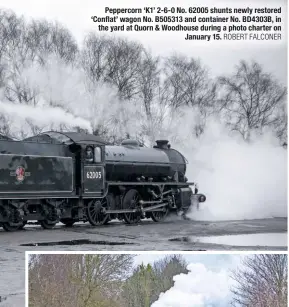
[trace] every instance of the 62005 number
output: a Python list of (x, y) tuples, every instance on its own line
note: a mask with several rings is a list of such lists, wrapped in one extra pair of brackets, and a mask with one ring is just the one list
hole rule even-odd
[(102, 178), (102, 174), (101, 172), (97, 172), (89, 171), (91, 172), (86, 172), (86, 178), (91, 179), (100, 179)]

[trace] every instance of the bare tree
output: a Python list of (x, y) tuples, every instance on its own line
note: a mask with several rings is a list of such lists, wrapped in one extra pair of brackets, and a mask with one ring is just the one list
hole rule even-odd
[(209, 78), (208, 71), (201, 65), (200, 61), (180, 55), (174, 55), (165, 59), (164, 70), (165, 77), (163, 90), (167, 92), (167, 98), (170, 104), (171, 105), (176, 108), (182, 106), (198, 106), (204, 113), (210, 107), (212, 107), (214, 103), (216, 94), (216, 85)]
[(81, 63), (83, 68), (90, 79), (93, 83), (103, 81), (107, 73), (107, 67), (108, 69), (107, 62), (108, 49), (110, 42), (111, 44), (111, 39), (103, 35), (97, 35), (94, 33), (89, 33), (85, 38), (83, 47), (81, 53)]
[(21, 41), (21, 38), (23, 34), (24, 26), (24, 21), (22, 17), (17, 17), (15, 13), (11, 11), (1, 9), (0, 12), (0, 61), (6, 55), (13, 56), (14, 51), (18, 46)]
[(122, 38), (116, 38), (110, 41), (108, 48), (108, 56), (107, 60), (108, 70), (104, 81), (117, 87), (119, 93), (120, 99), (130, 99), (139, 93), (138, 83), (138, 79), (143, 49), (143, 47), (141, 44)]
[(31, 105), (36, 106), (38, 102), (37, 99), (38, 92), (37, 89), (31, 87), (31, 85), (21, 76), (22, 72), (23, 71), (17, 71), (19, 70), (15, 67), (14, 73), (10, 75), (10, 80), (6, 81), (6, 86), (4, 92), (5, 98), (9, 101), (15, 103)]
[(6, 137), (11, 138), (13, 137), (11, 129), (11, 122), (7, 116), (4, 115), (6, 114), (0, 114), (0, 134)]
[(202, 65), (200, 61), (193, 58), (189, 58), (181, 55), (173, 55), (165, 59), (163, 71), (164, 76), (163, 77), (162, 87), (160, 93), (160, 105), (168, 105), (175, 110), (179, 110), (179, 108), (186, 106), (193, 107), (198, 119), (192, 132), (197, 138), (204, 132), (207, 117), (214, 112), (217, 90), (217, 84), (209, 76), (208, 70)]
[(11, 69), (17, 65), (15, 64), (23, 59), (23, 55), (18, 56), (18, 50), (23, 41), (23, 33), (25, 26), (24, 19), (18, 17), (11, 11), (4, 10), (0, 10), (0, 88), (3, 88), (4, 90), (8, 79), (9, 81), (12, 74)]
[(46, 255), (44, 254), (30, 259), (29, 270), (29, 302), (31, 306), (35, 306), (44, 307), (49, 306), (64, 307), (68, 306), (89, 307), (119, 307), (117, 300), (121, 292), (121, 285), (130, 273), (134, 255), (60, 255)]
[[(0, 11), (0, 39), (1, 43), (0, 56), (0, 86), (4, 87), (5, 98), (10, 101), (28, 104), (37, 104), (35, 89), (29, 85), (23, 76), (24, 70), (37, 64), (44, 64), (49, 55), (54, 54), (59, 58), (63, 60), (67, 63), (73, 62), (78, 51), (78, 47), (71, 33), (64, 27), (57, 23), (50, 23), (44, 20), (40, 21), (32, 19), (31, 23), (27, 23), (23, 18), (19, 18), (13, 13), (4, 11)], [(5, 83), (3, 81), (5, 75)]]
[(42, 307), (49, 306), (66, 307), (76, 305), (77, 301), (77, 287), (69, 282), (69, 276), (74, 255), (38, 255), (30, 260), (29, 271), (29, 305)]
[(262, 254), (260, 255), (256, 255), (245, 258), (243, 262), (242, 267), (233, 273), (233, 278), (236, 282), (236, 286), (234, 286), (232, 290), (233, 296), (233, 306), (256, 307), (287, 307), (287, 292), (288, 262), (287, 255), (283, 254)]
[(78, 47), (76, 42), (70, 31), (66, 28), (60, 24), (56, 22), (52, 23), (45, 20), (33, 20), (27, 27), (26, 44), (29, 48), (31, 52), (31, 58), (37, 61), (41, 64), (45, 64), (45, 59), (49, 56), (47, 55), (55, 54), (61, 59), (68, 63), (73, 63), (75, 59), (78, 52)]
[(151, 112), (152, 112), (151, 107), (152, 102), (157, 95), (160, 84), (160, 75), (159, 62), (159, 58), (155, 58), (148, 52), (144, 51), (144, 56), (140, 63), (140, 67), (139, 71), (138, 78), (139, 95), (143, 104), (147, 118), (150, 119), (152, 115)]
[(90, 33), (85, 39), (83, 48), (81, 54), (81, 62), (84, 69), (93, 82), (103, 81), (114, 86), (118, 89), (118, 92), (121, 99), (131, 99), (139, 92), (138, 85), (138, 80), (140, 68), (140, 65), (143, 53), (143, 47), (141, 44), (122, 38), (114, 38), (101, 35), (100, 36)]
[(278, 82), (269, 74), (264, 72), (262, 68), (258, 63), (254, 62), (250, 64), (244, 61), (241, 61), (233, 75), (229, 77), (220, 77), (219, 80), (221, 87), (220, 109), (225, 116), (228, 124), (233, 130), (240, 132), (245, 139), (249, 139), (251, 130), (256, 129), (260, 131), (265, 127), (276, 125), (282, 118), (278, 115), (278, 111), (284, 102), (287, 92), (287, 88), (283, 86)]
[(276, 116), (277, 120), (275, 121), (273, 125), (273, 129), (276, 134), (276, 135), (280, 140), (283, 146), (287, 144), (287, 124), (288, 120), (287, 111), (287, 104), (285, 103), (283, 103), (279, 109), (278, 107), (278, 111)]

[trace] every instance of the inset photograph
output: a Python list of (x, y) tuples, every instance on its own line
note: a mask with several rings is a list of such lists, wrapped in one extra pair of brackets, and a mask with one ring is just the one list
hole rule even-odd
[(29, 307), (44, 307), (48, 306), (61, 307), (69, 307), (73, 306), (82, 307), (181, 307), (226, 306), (267, 307), (272, 306), (287, 307), (287, 283), (288, 261), (286, 254), (249, 254), (245, 255), (219, 254), (79, 254), (32, 254), (26, 253), (28, 283), (26, 288), (28, 292), (26, 296)]

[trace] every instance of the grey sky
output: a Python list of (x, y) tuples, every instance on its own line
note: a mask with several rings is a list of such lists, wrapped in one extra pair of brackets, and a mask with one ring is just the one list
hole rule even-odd
[[(177, 52), (200, 58), (206, 66), (210, 68), (212, 75), (217, 75), (230, 73), (238, 62), (242, 59), (249, 60), (253, 59), (264, 65), (265, 71), (272, 72), (278, 79), (287, 84), (287, 40), (279, 41), (256, 42), (248, 41), (239, 41), (218, 43), (214, 42), (206, 42), (184, 41), (185, 32), (168, 32), (156, 33), (124, 32), (116, 35), (124, 35), (129, 38), (138, 40), (151, 50), (154, 54), (163, 55), (167, 55), (173, 52)], [(142, 2), (138, 2), (131, 0), (124, 0), (120, 1), (114, 0), (101, 1), (91, 0), (74, 1), (64, 0), (24, 0), (0, 0), (0, 8), (12, 9), (18, 14), (22, 14), (26, 17), (41, 18), (46, 18), (49, 20), (57, 20), (68, 27), (80, 43), (87, 31), (96, 31), (97, 27), (91, 20), (91, 16), (95, 15), (100, 16), (105, 16), (104, 11), (105, 6), (120, 8), (121, 7), (168, 6), (180, 6), (187, 7), (192, 6), (192, 2), (188, 0), (160, 0), (156, 1), (150, 0), (146, 0)], [(263, 1), (259, 0), (243, 1), (239, 0), (215, 1), (209, 0), (203, 1), (199, 0), (194, 2), (194, 6), (203, 6), (207, 5), (221, 7), (245, 7), (249, 6), (262, 7), (283, 7), (284, 20), (287, 25), (287, 0), (269, 0)]]
[[(193, 254), (195, 255), (187, 254), (182, 254), (182, 257), (189, 263), (201, 263), (205, 265), (208, 269), (213, 270), (227, 269), (231, 270), (237, 267), (241, 260), (243, 255), (239, 255), (217, 254)], [(135, 260), (135, 264), (137, 265), (142, 263), (146, 264), (155, 262), (173, 254), (153, 254), (153, 252), (150, 254), (141, 254), (136, 256)]]

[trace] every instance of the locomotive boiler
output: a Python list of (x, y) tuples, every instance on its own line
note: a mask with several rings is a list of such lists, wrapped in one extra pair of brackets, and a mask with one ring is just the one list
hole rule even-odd
[(144, 218), (150, 218), (156, 222), (163, 220), (170, 211), (186, 213), (192, 203), (193, 198), (197, 203), (204, 202), (206, 198), (203, 194), (199, 194), (195, 184), (188, 181), (185, 175), (187, 161), (181, 153), (171, 148), (167, 140), (159, 140), (153, 148), (142, 147), (134, 140), (124, 140), (120, 146), (107, 145), (100, 137), (88, 134), (72, 132), (63, 133), (51, 131), (20, 141), (16, 141), (6, 138), (0, 138), (0, 224), (5, 230), (10, 231), (20, 229), (29, 221), (36, 221), (44, 228), (51, 228), (60, 221), (69, 227), (79, 221), (89, 221), (91, 225), (100, 225), (108, 223), (112, 219), (124, 220), (127, 224), (137, 223)]
[(121, 146), (106, 146), (105, 150), (106, 154), (106, 164), (109, 180), (116, 180), (131, 181), (140, 180), (141, 177), (153, 178), (154, 180), (161, 181), (173, 178), (177, 181), (185, 182), (186, 162), (185, 158), (177, 151), (173, 149), (170, 149), (170, 146), (166, 140), (159, 140), (154, 148), (140, 147), (137, 141), (130, 140), (126, 140), (122, 142)]

